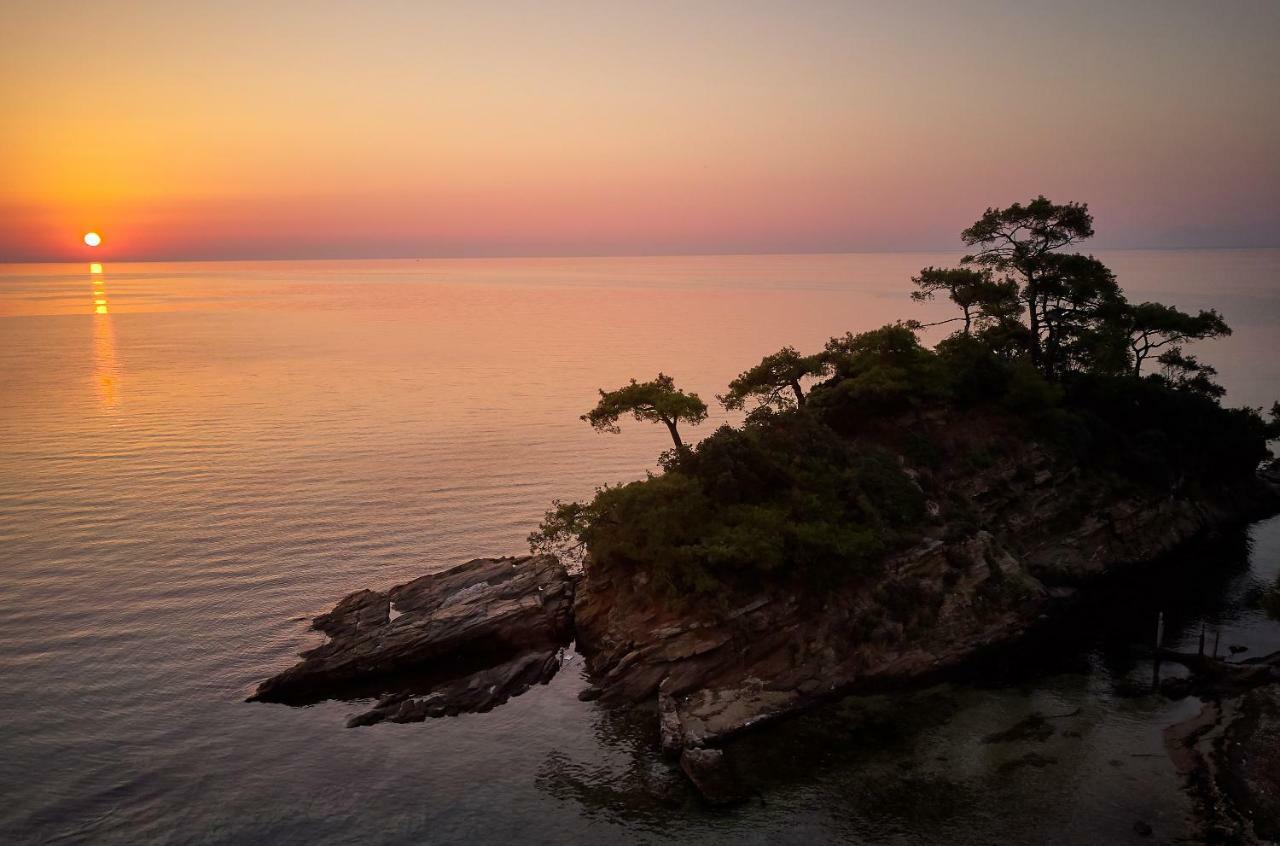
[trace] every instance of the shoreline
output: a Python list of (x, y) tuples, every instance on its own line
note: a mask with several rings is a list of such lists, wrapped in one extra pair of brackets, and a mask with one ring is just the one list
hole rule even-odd
[[(965, 601), (912, 636), (895, 650), (875, 649), (855, 640), (845, 664), (815, 665), (801, 677), (794, 672), (802, 663), (769, 664), (776, 651), (804, 636), (806, 605), (792, 597), (761, 598), (713, 619), (694, 616), (673, 627), (668, 613), (637, 603), (633, 592), (592, 582), (590, 573), (574, 577), (552, 558), (478, 559), (386, 591), (357, 591), (314, 623), (330, 640), (303, 654), (303, 663), (264, 682), (250, 700), (295, 702), (378, 693), (373, 710), (350, 719), (350, 727), (385, 721), (406, 722), (490, 709), (555, 676), (570, 642), (585, 659), (591, 681), (579, 697), (655, 709), (659, 744), (668, 755), (681, 758), (684, 771), (713, 803), (729, 803), (743, 798), (725, 777), (721, 747), (730, 739), (843, 696), (914, 689), (978, 670), (984, 663), (1027, 660), (1039, 639), (1074, 624), (1069, 611), (1084, 596), (1105, 595), (1121, 578), (1159, 577), (1159, 568), (1200, 538), (1280, 512), (1272, 486), (1261, 486), (1256, 500), (1231, 497), (1211, 507), (1205, 502), (1190, 510), (1155, 507), (1147, 516), (1168, 533), (1150, 557), (1121, 566), (1096, 567), (1075, 575), (1074, 586), (1040, 584), (988, 534), (953, 544), (928, 544), (907, 556), (899, 577), (924, 581), (955, 565), (957, 549), (967, 550), (963, 571), (972, 574), (951, 585), (953, 595), (980, 597), (993, 577), (1004, 592), (1019, 587), (987, 611), (974, 611)], [(643, 629), (630, 617), (629, 640), (623, 653), (599, 641), (601, 601), (611, 609), (642, 615)], [(821, 625), (844, 619), (840, 595), (826, 599)], [(760, 671), (769, 665), (778, 668), (771, 679)], [(815, 672), (823, 686), (805, 686)], [(827, 640), (821, 655), (838, 646)]]

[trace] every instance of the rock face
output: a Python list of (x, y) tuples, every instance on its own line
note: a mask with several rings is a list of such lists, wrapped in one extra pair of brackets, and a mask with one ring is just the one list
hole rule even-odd
[(887, 560), (882, 576), (815, 595), (794, 590), (763, 590), (724, 609), (673, 602), (650, 589), (643, 574), (588, 567), (575, 598), (576, 641), (604, 701), (623, 702), (658, 701), (662, 748), (674, 755), (684, 749), (715, 745), (734, 734), (851, 688), (923, 677), (962, 663), (981, 650), (1019, 637), (1082, 584), (1125, 565), (1155, 560), (1201, 532), (1275, 506), (1265, 485), (1194, 498), (1146, 495), (1109, 477), (1087, 474), (1024, 440), (1009, 438), (986, 451), (997, 456), (979, 470), (956, 459), (933, 471), (905, 468), (945, 503), (933, 503), (934, 522), (915, 545)]
[(400, 722), (490, 708), (536, 683), (548, 681), (559, 667), (559, 650), (572, 639), (573, 579), (553, 557), (537, 557), (478, 559), (443, 572), (427, 575), (384, 592), (365, 590), (350, 594), (330, 612), (316, 617), (312, 627), (328, 636), (327, 642), (302, 654), (302, 662), (262, 683), (250, 700), (294, 703), (377, 694), (392, 689), (371, 712), (352, 721), (361, 725), (386, 719)]

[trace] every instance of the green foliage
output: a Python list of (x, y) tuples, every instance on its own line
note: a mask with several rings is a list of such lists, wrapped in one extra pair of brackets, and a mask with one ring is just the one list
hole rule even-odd
[(1004, 393), (998, 398), (1001, 406), (1014, 413), (1030, 417), (1056, 408), (1062, 401), (1063, 391), (1060, 386), (1048, 380), (1026, 360), (1012, 362), (1009, 366), (1009, 379)]
[(843, 432), (850, 432), (878, 418), (937, 402), (946, 396), (946, 383), (935, 354), (920, 345), (913, 327), (908, 324), (891, 324), (875, 330), (831, 339), (826, 345), (825, 358), (834, 373), (829, 380), (813, 389), (810, 394), (811, 404), (832, 425)]
[(806, 377), (817, 377), (825, 375), (829, 367), (821, 355), (803, 356), (792, 347), (788, 346), (766, 357), (758, 364), (741, 374), (729, 384), (729, 390), (717, 398), (728, 411), (742, 409), (748, 399), (755, 399), (758, 405), (780, 410), (794, 405), (803, 406), (806, 398), (801, 383)]
[(583, 544), (590, 549), (591, 566), (645, 573), (673, 598), (726, 590), (756, 590), (764, 582), (800, 580), (809, 585), (829, 584), (874, 573), (877, 562), (924, 518), (923, 494), (889, 455), (874, 449), (857, 448), (808, 415), (793, 411), (741, 429), (722, 427), (697, 446), (687, 459), (660, 476), (622, 486), (602, 488), (589, 503), (557, 503), (530, 542), (536, 551), (559, 551)]
[(677, 450), (682, 450), (684, 445), (678, 432), (678, 423), (698, 424), (707, 418), (708, 410), (706, 404), (694, 393), (687, 393), (676, 388), (672, 377), (661, 373), (652, 381), (639, 383), (633, 378), (628, 385), (612, 391), (599, 390), (600, 399), (596, 407), (580, 418), (600, 432), (619, 433), (617, 423), (620, 417), (629, 413), (638, 421), (660, 422), (667, 426)]

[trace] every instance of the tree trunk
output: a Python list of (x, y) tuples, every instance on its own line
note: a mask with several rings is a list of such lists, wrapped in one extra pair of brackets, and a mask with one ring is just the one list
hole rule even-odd
[(1031, 345), (1030, 352), (1033, 365), (1039, 367), (1041, 363), (1041, 350), (1039, 333), (1040, 329), (1038, 293), (1033, 272), (1029, 271), (1023, 271), (1027, 281), (1026, 288), (1026, 298), (1029, 308), (1029, 323), (1031, 339)]
[(798, 380), (793, 380), (790, 385), (795, 393), (798, 407), (804, 407), (805, 403), (805, 396), (799, 383)]
[(677, 451), (682, 452), (685, 450), (685, 446), (679, 435), (675, 421), (671, 420), (665, 420), (663, 421), (668, 428)]

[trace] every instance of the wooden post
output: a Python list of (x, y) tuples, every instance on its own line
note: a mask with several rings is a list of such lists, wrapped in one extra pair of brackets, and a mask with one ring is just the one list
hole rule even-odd
[(1163, 613), (1161, 610), (1158, 614), (1155, 644), (1155, 653), (1153, 665), (1153, 690), (1158, 689), (1160, 680), (1160, 652), (1163, 639), (1164, 625)]
[(1215, 637), (1213, 649), (1213, 658), (1217, 659), (1219, 650), (1219, 646), (1220, 636), (1221, 632), (1219, 628), (1215, 630)]
[(1205, 640), (1205, 625), (1203, 621), (1198, 643), (1198, 656), (1204, 656)]

